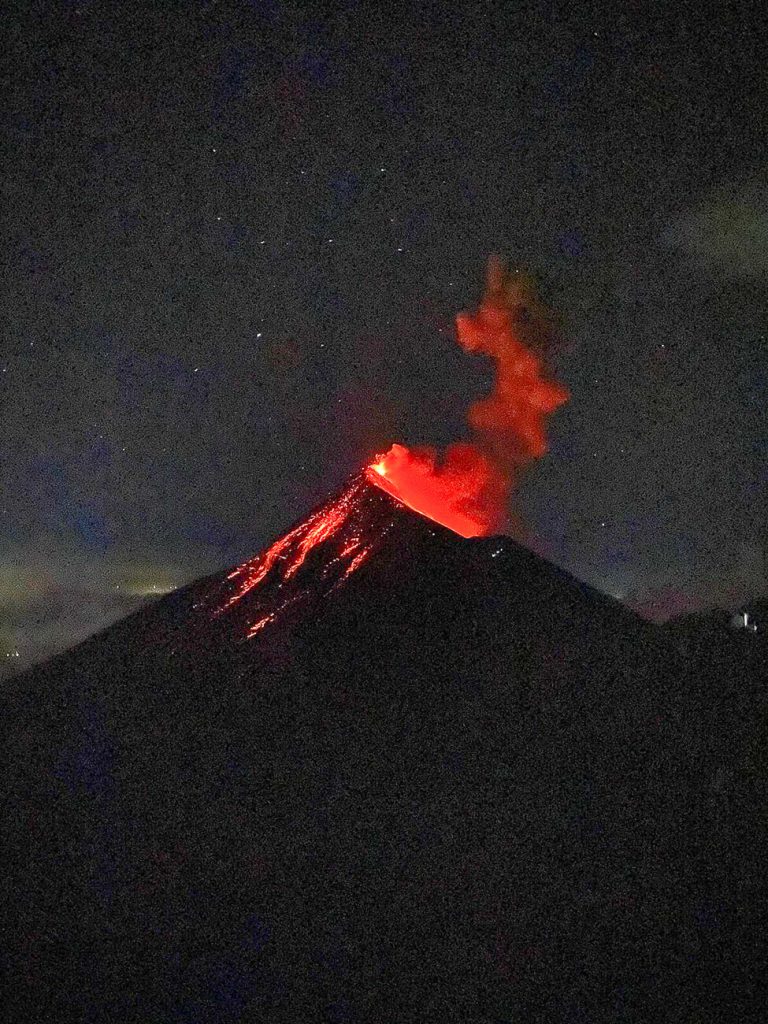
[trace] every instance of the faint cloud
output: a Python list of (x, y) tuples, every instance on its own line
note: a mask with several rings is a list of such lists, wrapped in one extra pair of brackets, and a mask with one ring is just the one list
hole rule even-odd
[(686, 212), (668, 229), (663, 238), (664, 243), (671, 247), (680, 249), (695, 257), (704, 267), (725, 277), (768, 283), (768, 185), (762, 182), (751, 182), (722, 188), (712, 193), (699, 204)]
[(0, 557), (0, 678), (13, 674), (75, 645), (141, 607), (199, 576), (208, 568), (202, 556), (198, 563), (183, 565), (158, 556), (141, 559), (126, 557), (109, 560), (58, 549), (53, 545), (46, 551), (42, 538), (37, 549), (19, 545)]
[(38, 595), (36, 600), (28, 600), (0, 608), (0, 678), (14, 674), (77, 644), (140, 607), (148, 599), (135, 595), (121, 595), (119, 591), (73, 589)]

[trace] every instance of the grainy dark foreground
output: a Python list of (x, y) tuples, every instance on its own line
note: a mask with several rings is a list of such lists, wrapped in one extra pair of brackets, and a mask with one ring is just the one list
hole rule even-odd
[(4, 821), (8, 969), (4, 1020), (34, 1022), (501, 1022), (742, 1022), (760, 1019), (765, 959), (765, 684), (759, 643), (685, 655), (669, 636), (504, 537), (466, 540), (412, 513), (361, 477), (280, 543), (235, 572), (200, 581), (125, 620), (76, 649), (6, 684), (4, 712), (10, 742)]

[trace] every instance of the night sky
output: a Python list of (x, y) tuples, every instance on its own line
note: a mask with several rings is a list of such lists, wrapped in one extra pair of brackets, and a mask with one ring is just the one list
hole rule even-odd
[(0, 365), (0, 648), (13, 668), (67, 646), (155, 594), (251, 555), (392, 442), (443, 444), (466, 435), (465, 409), (490, 386), (491, 368), (456, 345), (453, 316), (480, 300), (486, 256), (495, 250), (536, 276), (546, 302), (560, 314), (562, 338), (551, 355), (552, 373), (569, 387), (572, 399), (550, 421), (551, 451), (526, 477), (515, 500), (535, 548), (587, 581), (659, 617), (765, 592), (768, 491), (768, 238), (766, 24), (758, 5), (651, 4), (371, 4), (237, 3), (18, 3), (6, 26), (4, 197), (4, 325)]

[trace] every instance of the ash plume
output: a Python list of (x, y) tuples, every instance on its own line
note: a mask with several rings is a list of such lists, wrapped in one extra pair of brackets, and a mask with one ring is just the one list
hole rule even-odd
[(529, 462), (544, 455), (548, 449), (546, 427), (548, 416), (568, 400), (569, 394), (564, 386), (546, 378), (542, 355), (553, 332), (554, 316), (539, 299), (532, 278), (522, 273), (508, 272), (499, 256), (491, 256), (488, 262), (485, 291), (477, 314), (460, 313), (456, 319), (459, 344), (468, 352), (485, 354), (494, 361), (496, 371), (493, 393), (473, 403), (468, 412), (468, 420), (477, 447), (490, 460), (506, 483), (506, 497), (511, 492), (517, 475)]
[(472, 440), (449, 445), (443, 453), (427, 448), (409, 449), (397, 443), (371, 467), (373, 480), (419, 512), (468, 537), (496, 533), (509, 527), (509, 499), (522, 469), (547, 451), (546, 424), (549, 415), (568, 399), (568, 389), (546, 377), (543, 354), (553, 333), (554, 317), (538, 299), (532, 280), (524, 274), (508, 272), (500, 258), (493, 255), (488, 262), (485, 291), (477, 312), (457, 315), (458, 342), (467, 352), (487, 355), (496, 365), (493, 393), (473, 403), (467, 414)]

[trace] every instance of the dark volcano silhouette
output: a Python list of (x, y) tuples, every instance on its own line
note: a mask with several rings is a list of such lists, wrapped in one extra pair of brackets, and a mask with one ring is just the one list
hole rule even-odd
[(685, 661), (670, 636), (507, 538), (464, 539), (403, 507), (362, 475), (252, 562), (178, 591), (5, 686), (10, 743), (6, 814), (7, 1020), (40, 1022), (741, 1021), (760, 1019), (762, 896), (760, 682), (756, 676), (707, 680)]

